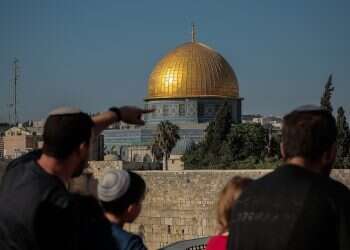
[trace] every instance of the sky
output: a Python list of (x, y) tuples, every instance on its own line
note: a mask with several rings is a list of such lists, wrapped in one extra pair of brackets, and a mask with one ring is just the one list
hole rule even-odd
[(281, 115), (302, 104), (318, 103), (329, 74), (332, 73), (335, 90), (332, 101), (335, 109), (342, 105), (348, 113), (350, 109), (350, 14), (350, 0), (295, 0), (291, 1), (273, 0), (216, 0), (182, 0), (172, 1), (164, 0), (132, 1), (110, 0), (76, 0), (72, 1), (64, 0), (0, 0), (0, 121), (6, 121), (8, 116), (8, 91), (11, 74), (11, 63), (16, 56), (20, 62), (20, 78), (18, 87), (19, 111), (20, 120), (45, 118), (49, 111), (58, 106), (76, 106), (87, 112), (105, 111), (109, 106), (134, 105), (143, 105), (143, 99), (146, 95), (148, 76), (159, 59), (172, 49), (191, 39), (191, 23), (195, 23), (197, 27), (197, 40), (210, 46), (223, 55), (233, 68), (239, 80), (240, 94), (243, 99), (243, 114), (255, 113)]

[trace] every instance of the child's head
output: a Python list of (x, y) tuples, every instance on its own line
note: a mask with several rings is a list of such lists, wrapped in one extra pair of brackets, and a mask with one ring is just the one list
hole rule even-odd
[(102, 206), (105, 211), (113, 214), (118, 217), (122, 218), (126, 222), (131, 223), (137, 218), (141, 211), (141, 204), (144, 198), (146, 187), (145, 181), (142, 178), (142, 177), (135, 173), (130, 171), (120, 170), (107, 170), (103, 175), (99, 181), (98, 186), (98, 197)]
[(229, 181), (219, 195), (219, 199), (217, 209), (217, 218), (219, 226), (219, 233), (224, 233), (228, 231), (229, 224), (231, 216), (231, 211), (234, 206), (236, 201), (241, 193), (252, 181), (252, 179), (238, 176), (235, 176)]

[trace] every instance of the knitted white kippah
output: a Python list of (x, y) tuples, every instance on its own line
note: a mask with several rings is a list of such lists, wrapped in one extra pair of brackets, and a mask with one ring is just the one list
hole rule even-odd
[(128, 172), (124, 170), (120, 170), (110, 169), (105, 171), (100, 179), (99, 178), (97, 190), (98, 199), (105, 202), (109, 202), (117, 199), (121, 197), (126, 193), (129, 188), (130, 184), (130, 176)]

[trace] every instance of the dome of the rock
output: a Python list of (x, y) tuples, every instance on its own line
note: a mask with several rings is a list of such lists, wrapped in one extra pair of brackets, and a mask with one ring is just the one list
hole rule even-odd
[(237, 78), (229, 63), (217, 52), (211, 48), (199, 42), (188, 42), (172, 50), (159, 61), (150, 75), (148, 85), (148, 92), (146, 100), (167, 99), (187, 98), (210, 97), (239, 98), (239, 91)]

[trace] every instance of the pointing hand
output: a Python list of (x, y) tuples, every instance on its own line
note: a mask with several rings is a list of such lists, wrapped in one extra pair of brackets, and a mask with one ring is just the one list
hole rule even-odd
[(121, 117), (120, 116), (120, 120), (126, 123), (130, 124), (139, 125), (144, 125), (145, 123), (143, 119), (142, 121), (142, 115), (145, 114), (150, 113), (156, 111), (153, 109), (141, 109), (137, 107), (129, 106), (124, 106), (119, 108)]

